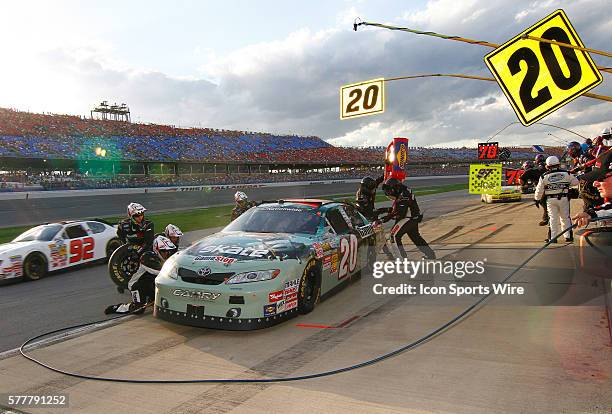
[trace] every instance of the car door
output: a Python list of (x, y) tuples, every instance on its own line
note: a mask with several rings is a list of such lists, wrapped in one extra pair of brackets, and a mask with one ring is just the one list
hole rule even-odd
[(68, 262), (67, 266), (73, 266), (90, 261), (95, 260), (94, 250), (96, 245), (95, 239), (91, 236), (85, 227), (78, 223), (72, 223), (65, 226), (64, 232), (64, 236), (67, 242), (68, 248)]
[(106, 247), (110, 239), (116, 235), (116, 233), (102, 223), (94, 221), (89, 221), (81, 223), (86, 229), (91, 237), (93, 237), (94, 241), (94, 260), (102, 259), (106, 257)]
[(367, 263), (370, 255), (376, 255), (376, 235), (372, 224), (351, 205), (345, 205), (339, 208), (344, 210), (350, 221), (350, 225), (357, 239), (358, 250), (357, 255), (357, 271), (362, 269)]
[[(350, 220), (346, 212), (339, 207), (331, 207), (325, 214), (326, 223), (333, 232), (333, 236), (330, 241), (335, 250), (331, 256), (329, 265), (330, 281), (331, 287), (347, 279), (357, 271), (358, 255), (358, 239), (356, 233), (352, 227)], [(327, 267), (326, 259), (324, 256), (323, 269)]]

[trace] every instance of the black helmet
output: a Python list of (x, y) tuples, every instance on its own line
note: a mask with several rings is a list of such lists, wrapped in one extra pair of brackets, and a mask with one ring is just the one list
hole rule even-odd
[(576, 158), (582, 153), (582, 149), (581, 144), (575, 141), (573, 141), (567, 144), (567, 151), (571, 158)]
[(398, 197), (401, 191), (402, 184), (400, 180), (396, 178), (389, 178), (383, 185), (383, 190), (385, 194), (386, 195), (390, 197)]
[(376, 187), (376, 182), (372, 177), (368, 176), (367, 176), (362, 179), (360, 184), (361, 190), (370, 193), (374, 191)]
[(536, 164), (544, 164), (546, 159), (546, 156), (543, 154), (537, 154), (534, 160)]

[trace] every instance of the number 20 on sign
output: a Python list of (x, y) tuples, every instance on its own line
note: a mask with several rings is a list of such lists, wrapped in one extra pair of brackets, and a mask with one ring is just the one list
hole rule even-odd
[(603, 79), (588, 52), (525, 38), (525, 35), (582, 47), (584, 46), (563, 10), (557, 10), (485, 56), (484, 61), (496, 79), (512, 106), (522, 124), (528, 126), (541, 119), (601, 83)]
[(381, 78), (342, 86), (340, 89), (340, 117), (342, 120), (361, 116), (383, 113), (385, 108), (385, 100), (384, 79)]

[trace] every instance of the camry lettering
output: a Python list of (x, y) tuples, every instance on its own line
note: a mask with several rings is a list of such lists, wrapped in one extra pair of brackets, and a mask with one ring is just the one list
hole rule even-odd
[(209, 301), (213, 301), (217, 299), (221, 294), (221, 293), (201, 291), (196, 290), (178, 289), (174, 289), (172, 293), (174, 296), (191, 298), (194, 299)]

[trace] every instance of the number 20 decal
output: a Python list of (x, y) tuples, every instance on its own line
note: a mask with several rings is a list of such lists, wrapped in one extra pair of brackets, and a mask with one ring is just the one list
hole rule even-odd
[(93, 251), (95, 243), (94, 239), (91, 237), (86, 237), (82, 239), (75, 239), (70, 242), (70, 262), (71, 264), (86, 260), (92, 259), (94, 255)]
[(357, 264), (358, 254), (358, 241), (355, 235), (351, 234), (348, 238), (342, 238), (340, 242), (340, 250), (342, 257), (340, 262), (338, 279), (342, 279), (346, 277), (355, 270)]

